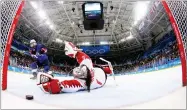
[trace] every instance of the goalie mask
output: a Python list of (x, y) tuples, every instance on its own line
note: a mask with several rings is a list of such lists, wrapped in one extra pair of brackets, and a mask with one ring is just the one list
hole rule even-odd
[(87, 78), (88, 71), (89, 71), (86, 66), (80, 66), (82, 67), (77, 67), (73, 69), (73, 76), (76, 78), (83, 79)]
[(76, 58), (75, 57), (77, 53), (78, 48), (73, 44), (70, 42), (65, 41), (65, 46), (64, 50), (66, 55), (72, 58)]

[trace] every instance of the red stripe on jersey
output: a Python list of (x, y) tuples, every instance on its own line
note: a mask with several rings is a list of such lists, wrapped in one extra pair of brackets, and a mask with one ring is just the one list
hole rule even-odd
[(65, 80), (60, 83), (66, 88), (68, 88), (68, 85), (70, 89), (71, 87), (74, 88), (78, 87), (82, 87), (82, 85), (80, 84), (81, 83), (76, 80)]
[(97, 83), (100, 85), (102, 85), (102, 83), (96, 79)]

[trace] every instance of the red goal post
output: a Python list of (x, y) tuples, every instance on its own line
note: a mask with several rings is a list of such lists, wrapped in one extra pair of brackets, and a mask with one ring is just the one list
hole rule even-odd
[(9, 57), (11, 46), (12, 41), (15, 29), (19, 19), (19, 17), (22, 11), (24, 4), (25, 1), (17, 0), (2, 0), (1, 3), (1, 40), (0, 38), (1, 43), (0, 48), (1, 46), (1, 52), (0, 56), (1, 60), (0, 59), (1, 69), (1, 84), (2, 90), (6, 90), (7, 88), (7, 74), (9, 59)]
[(180, 54), (180, 56), (182, 67), (182, 80), (183, 86), (186, 86), (187, 82), (186, 83), (187, 75), (187, 62), (186, 58), (187, 54), (187, 9), (186, 4), (187, 6), (187, 1), (177, 1), (172, 0), (174, 1), (162, 1), (163, 7), (164, 7), (167, 14), (169, 18), (171, 24), (173, 28), (174, 32), (176, 36), (177, 41)]
[[(2, 0), (1, 3), (1, 33), (0, 46), (1, 52), (0, 57), (1, 77), (1, 84), (2, 90), (6, 90), (7, 88), (7, 74), (9, 58), (9, 55), (12, 41), (14, 32), (19, 19), (19, 17), (22, 11), (25, 1), (17, 0)], [(180, 53), (180, 56), (182, 64), (182, 74), (183, 86), (186, 86), (187, 68), (187, 63), (186, 59), (187, 53), (187, 26), (186, 13), (187, 7), (186, 9), (187, 2), (185, 1), (161, 1), (167, 13), (177, 38), (178, 45)]]

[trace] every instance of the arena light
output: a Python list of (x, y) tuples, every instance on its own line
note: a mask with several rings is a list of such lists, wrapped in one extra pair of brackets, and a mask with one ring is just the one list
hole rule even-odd
[(122, 42), (126, 42), (124, 41), (130, 40), (134, 38), (131, 32), (130, 31), (130, 35), (127, 37), (122, 38), (119, 42), (121, 43)]
[(54, 29), (54, 26), (51, 24), (48, 26), (52, 29)]
[(112, 21), (114, 25), (116, 22), (116, 20), (115, 20)]
[(62, 43), (64, 41), (60, 40), (62, 39), (56, 38), (56, 42), (58, 43)]
[(136, 25), (138, 22), (139, 21), (134, 21), (134, 24), (132, 25)]
[(130, 34), (126, 39), (126, 40), (130, 40), (134, 38), (132, 35), (131, 31)]
[(128, 36), (126, 39), (126, 40), (130, 40), (133, 39), (133, 36)]
[(72, 22), (71, 25), (74, 25), (76, 23)]
[(34, 9), (37, 9), (38, 7), (37, 3), (33, 1), (30, 2), (30, 3)]
[(42, 10), (41, 9), (38, 13), (39, 15), (42, 19), (46, 19), (47, 18), (46, 13)]
[(125, 38), (123, 38), (119, 41), (122, 42), (126, 41), (125, 40)]
[(104, 45), (109, 43), (105, 41), (101, 41), (100, 44)]
[(58, 1), (59, 4), (63, 4), (65, 2), (61, 1)]
[(83, 42), (82, 45), (90, 45), (90, 42)]
[(136, 25), (137, 24), (139, 20), (143, 19), (147, 13), (148, 8), (150, 1), (138, 1), (135, 7), (135, 14), (134, 18), (135, 22), (134, 20), (134, 25)]
[(47, 20), (46, 23), (48, 25), (50, 25), (51, 24), (49, 20)]

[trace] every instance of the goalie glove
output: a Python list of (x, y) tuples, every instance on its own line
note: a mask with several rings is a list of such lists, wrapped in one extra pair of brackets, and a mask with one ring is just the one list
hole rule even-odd
[(40, 53), (41, 54), (47, 53), (47, 49), (45, 48), (41, 48)]
[(39, 73), (37, 77), (38, 81), (38, 84), (37, 85), (41, 88), (43, 92), (53, 94), (57, 94), (61, 92), (61, 86), (59, 85), (61, 85), (58, 79), (54, 79), (52, 76), (45, 73)]

